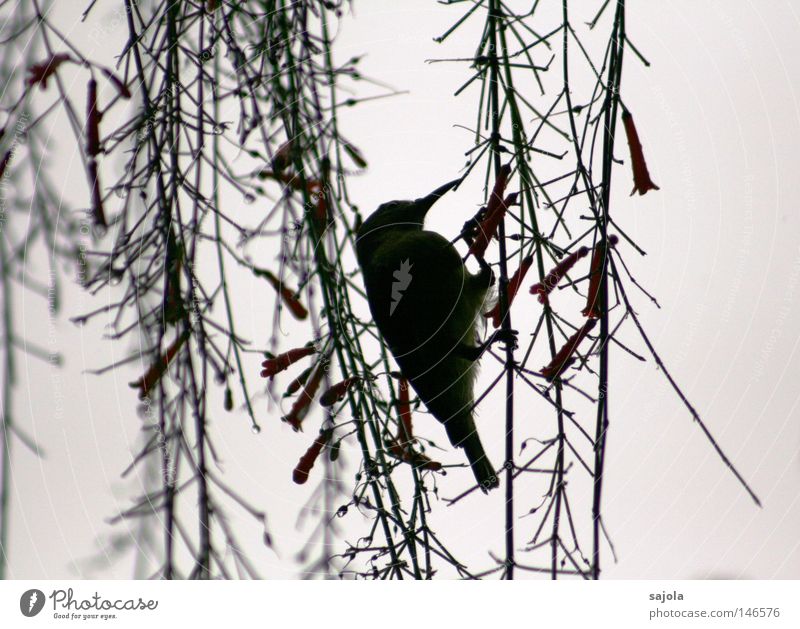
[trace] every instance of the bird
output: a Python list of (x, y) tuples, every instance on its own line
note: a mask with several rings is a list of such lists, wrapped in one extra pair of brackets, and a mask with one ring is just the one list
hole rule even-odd
[(356, 256), (361, 269), (370, 311), (378, 329), (405, 377), (429, 411), (445, 428), (451, 445), (464, 450), (478, 485), (485, 493), (500, 484), (497, 475), (487, 456), (475, 426), (473, 389), (478, 360), (485, 349), (496, 341), (515, 342), (514, 331), (499, 331), (482, 343), (478, 341), (478, 321), (494, 279), (490, 266), (481, 259), (479, 273), (471, 274), (454, 245), (438, 233), (424, 229), (425, 217), (435, 202), (461, 181), (454, 180), (415, 200), (395, 200), (380, 205), (359, 227), (356, 236)]

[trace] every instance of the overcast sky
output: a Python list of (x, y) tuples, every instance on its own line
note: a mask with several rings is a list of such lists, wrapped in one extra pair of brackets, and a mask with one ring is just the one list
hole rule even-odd
[[(641, 259), (626, 251), (638, 281), (659, 298), (661, 310), (637, 296), (637, 311), (671, 371), (720, 442), (761, 497), (764, 508), (755, 507), (706, 442), (655, 366), (612, 351), (610, 430), (604, 498), (605, 520), (620, 559), (615, 565), (605, 552), (605, 578), (800, 578), (800, 453), (799, 373), (800, 186), (798, 150), (800, 143), (800, 7), (797, 2), (630, 2), (626, 26), (631, 39), (653, 65), (647, 69), (631, 55), (626, 58), (622, 91), (627, 106), (633, 111), (658, 192), (629, 198), (632, 183), (628, 164), (614, 171), (613, 215), (649, 254)], [(22, 361), (16, 420), (44, 446), (48, 457), (41, 461), (19, 445), (15, 448), (10, 568), (12, 578), (128, 577), (130, 561), (116, 562), (89, 573), (73, 564), (97, 551), (96, 540), (116, 530), (105, 522), (129, 498), (131, 487), (118, 479), (136, 444), (139, 427), (132, 371), (99, 378), (82, 373), (120, 356), (128, 349), (100, 341), (101, 325), (76, 328), (66, 320), (94, 305), (79, 289), (65, 294), (66, 316), (55, 324), (55, 344), (68, 360), (60, 371), (34, 360)], [(389, 199), (416, 197), (459, 174), (471, 138), (454, 124), (473, 125), (477, 95), (451, 96), (468, 74), (464, 65), (426, 64), (426, 59), (469, 55), (479, 35), (479, 23), (469, 23), (443, 47), (433, 42), (462, 12), (430, 1), (356, 1), (355, 17), (342, 20), (336, 58), (366, 53), (361, 70), (408, 94), (374, 101), (343, 114), (342, 127), (369, 160), (369, 171), (350, 185), (363, 213)], [(267, 577), (295, 577), (298, 567), (291, 560), (307, 532), (294, 530), (296, 513), (314, 483), (300, 490), (290, 482), (290, 471), (307, 444), (262, 411), (263, 433), (254, 436), (244, 415), (216, 415), (214, 430), (227, 478), (255, 503), (267, 510), (279, 552), (263, 549), (258, 531), (236, 518), (261, 573)], [(488, 497), (476, 495), (451, 509), (439, 506), (434, 522), (468, 563), (487, 565), (486, 548), (502, 549), (501, 491)], [(479, 178), (442, 202), (431, 214), (430, 227), (451, 236), (470, 215), (481, 193)], [(60, 24), (97, 60), (107, 59), (121, 48), (121, 31), (93, 44), (74, 9), (59, 2)], [(481, 407), (478, 425), (491, 458), (498, 463), (503, 453), (502, 397), (496, 394)], [(78, 158), (66, 136), (53, 135), (62, 165), (55, 176), (67, 200), (79, 204), (70, 181), (82, 177)], [(263, 328), (264, 284), (244, 280), (237, 293), (254, 335)], [(50, 332), (40, 298), (17, 299), (25, 334), (33, 338)], [(519, 407), (520, 433), (531, 437), (550, 416), (546, 407), (532, 404)], [(441, 495), (456, 495), (469, 480), (458, 472), (440, 481)], [(430, 417), (416, 421), (417, 430), (445, 445), (444, 431)], [(518, 520), (520, 545), (532, 535), (529, 520)], [(539, 496), (518, 496), (520, 514), (538, 502)], [(515, 305), (518, 312), (538, 313), (533, 298)], [(101, 0), (92, 15), (102, 21), (112, 3)], [(498, 366), (486, 363), (482, 382), (496, 375)], [(587, 495), (577, 486), (575, 499), (588, 508)], [(646, 351), (631, 333), (626, 337), (640, 354)]]

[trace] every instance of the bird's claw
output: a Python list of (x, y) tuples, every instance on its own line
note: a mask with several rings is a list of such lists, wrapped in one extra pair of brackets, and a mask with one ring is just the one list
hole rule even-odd
[(493, 344), (497, 342), (505, 343), (507, 348), (510, 347), (517, 350), (518, 344), (518, 331), (513, 329), (505, 329), (494, 332), (490, 342)]
[(488, 286), (494, 286), (496, 279), (494, 274), (489, 264), (481, 257), (476, 256), (480, 267), (480, 277), (485, 280), (484, 283)]

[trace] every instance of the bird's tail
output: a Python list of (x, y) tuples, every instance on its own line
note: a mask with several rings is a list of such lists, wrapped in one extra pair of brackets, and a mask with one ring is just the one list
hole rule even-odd
[[(470, 416), (468, 421), (462, 421), (452, 426), (468, 427), (472, 430), (448, 430), (453, 445), (464, 450), (476, 480), (485, 493), (499, 485), (499, 480), (491, 463), (486, 454), (479, 436), (475, 428), (474, 422)], [(446, 427), (451, 428), (451, 422), (447, 422)]]

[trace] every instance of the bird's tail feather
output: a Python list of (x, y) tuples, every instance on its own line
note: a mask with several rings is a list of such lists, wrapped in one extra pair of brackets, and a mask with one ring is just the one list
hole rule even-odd
[(483, 492), (485, 492), (498, 486), (499, 480), (492, 465), (487, 457), (477, 432), (474, 431), (457, 445), (463, 448), (468, 459), (472, 470), (475, 477)]

